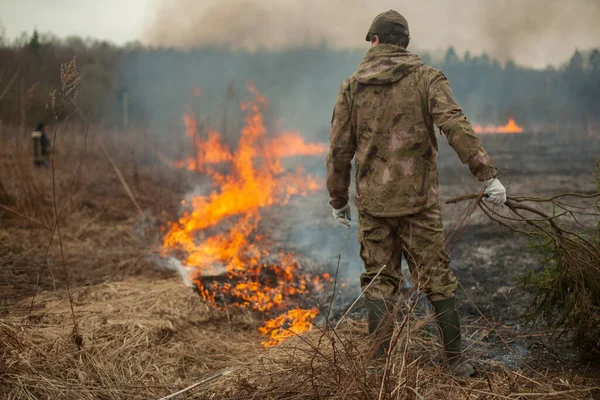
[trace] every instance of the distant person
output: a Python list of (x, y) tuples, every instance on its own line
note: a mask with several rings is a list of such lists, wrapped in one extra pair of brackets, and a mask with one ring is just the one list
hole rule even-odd
[(34, 165), (37, 167), (44, 167), (48, 165), (48, 158), (49, 156), (48, 151), (50, 143), (45, 131), (45, 126), (43, 123), (39, 123), (35, 131), (31, 134), (33, 142)]
[(352, 159), (356, 156), (356, 205), (358, 209), (358, 237), (361, 257), (367, 270), (361, 276), (361, 286), (365, 292), (370, 334), (379, 344), (375, 355), (378, 359), (387, 353), (391, 332), (386, 328), (391, 309), (401, 286), (401, 256), (405, 257), (415, 282), (424, 292), (433, 306), (451, 373), (464, 377), (472, 375), (475, 369), (462, 357), (459, 317), (456, 308), (455, 292), (458, 284), (444, 249), (445, 243), (439, 197), (437, 165), (438, 147), (434, 124), (443, 132), (463, 163), (467, 164), (477, 179), (485, 184), (486, 200), (500, 206), (506, 202), (506, 190), (496, 177), (496, 169), (453, 96), (448, 80), (443, 73), (425, 64), (420, 57), (406, 50), (410, 38), (407, 20), (396, 11), (390, 10), (379, 15), (374, 19), (366, 37), (371, 47), (353, 75), (343, 83), (335, 106), (330, 133), (330, 149), (327, 159), (327, 185), (335, 219), (350, 229), (351, 212), (348, 193)]

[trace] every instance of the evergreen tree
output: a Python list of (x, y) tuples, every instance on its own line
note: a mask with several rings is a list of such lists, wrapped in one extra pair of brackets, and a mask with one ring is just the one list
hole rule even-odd
[(571, 58), (569, 62), (568, 71), (571, 74), (578, 74), (582, 72), (583, 72), (584, 66), (584, 60), (579, 50), (576, 50), (574, 54)]
[(5, 44), (5, 40), (6, 30), (4, 26), (0, 20), (0, 46), (4, 46)]
[(444, 64), (447, 66), (457, 65), (461, 62), (455, 51), (454, 47), (450, 47), (446, 53), (444, 60)]
[(590, 55), (589, 62), (592, 72), (596, 73), (600, 72), (600, 50), (598, 49), (594, 49)]
[(467, 50), (464, 55), (464, 63), (468, 65), (472, 62), (472, 59), (470, 51)]
[(39, 36), (37, 30), (34, 30), (33, 34), (28, 44), (28, 46), (34, 53), (39, 54), (40, 48), (41, 46)]

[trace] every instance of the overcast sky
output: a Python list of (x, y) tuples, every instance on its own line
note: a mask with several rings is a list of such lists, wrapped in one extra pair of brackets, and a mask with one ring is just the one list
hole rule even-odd
[(144, 21), (150, 16), (155, 4), (154, 0), (0, 0), (0, 21), (4, 27), (9, 38), (17, 37), (24, 31), (31, 32), (35, 27), (41, 32), (50, 32), (62, 37), (74, 35), (108, 40), (120, 44), (130, 41), (141, 39)]
[(491, 56), (504, 61), (514, 58), (519, 64), (542, 68), (549, 64), (557, 65), (566, 61), (576, 49), (587, 50), (600, 45), (600, 0), (323, 0), (52, 0), (0, 0), (0, 20), (9, 38), (17, 37), (23, 31), (31, 32), (34, 27), (43, 32), (51, 32), (61, 37), (72, 35), (105, 39), (120, 44), (135, 40), (147, 43), (185, 47), (215, 43), (253, 50), (259, 46), (274, 49), (307, 43), (319, 43), (325, 40), (336, 48), (365, 47), (364, 36), (373, 17), (380, 12), (394, 7), (406, 16), (410, 25), (413, 49), (444, 50), (452, 44), (461, 55), (468, 49), (476, 56), (486, 50)]

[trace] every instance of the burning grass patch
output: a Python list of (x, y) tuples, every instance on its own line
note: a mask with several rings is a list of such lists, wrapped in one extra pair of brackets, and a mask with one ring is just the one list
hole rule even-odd
[(318, 313), (310, 293), (322, 291), (324, 282), (329, 280), (328, 274), (309, 274), (304, 270), (294, 254), (286, 249), (274, 251), (270, 231), (258, 231), (259, 220), (264, 217), (263, 210), (287, 204), (292, 196), (313, 194), (320, 186), (318, 179), (304, 173), (300, 165), (293, 172), (282, 168), (282, 157), (322, 155), (328, 147), (322, 143), (306, 143), (301, 135), (288, 132), (274, 138), (269, 137), (263, 114), (268, 103), (252, 83), (247, 85), (253, 99), (240, 105), (245, 114), (244, 123), (236, 149), (230, 150), (221, 142), (219, 134), (213, 131), (200, 132), (195, 118), (187, 113), (184, 117), (186, 132), (195, 153), (193, 158), (169, 165), (206, 173), (210, 180), (210, 186), (183, 203), (186, 209), (180, 219), (168, 223), (163, 238), (162, 254), (181, 274), (184, 282), (194, 285), (201, 297), (213, 305), (230, 306), (267, 314), (268, 319), (259, 331), (269, 337), (262, 343), (269, 347), (280, 343), (290, 335), (281, 325), (297, 334), (311, 329), (313, 320)]

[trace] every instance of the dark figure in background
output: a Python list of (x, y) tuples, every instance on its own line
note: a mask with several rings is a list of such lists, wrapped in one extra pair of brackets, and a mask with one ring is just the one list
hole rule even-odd
[(32, 132), (33, 147), (34, 163), (35, 167), (43, 167), (47, 166), (48, 158), (48, 150), (50, 142), (45, 132), (45, 125), (41, 122), (37, 127), (36, 131)]

